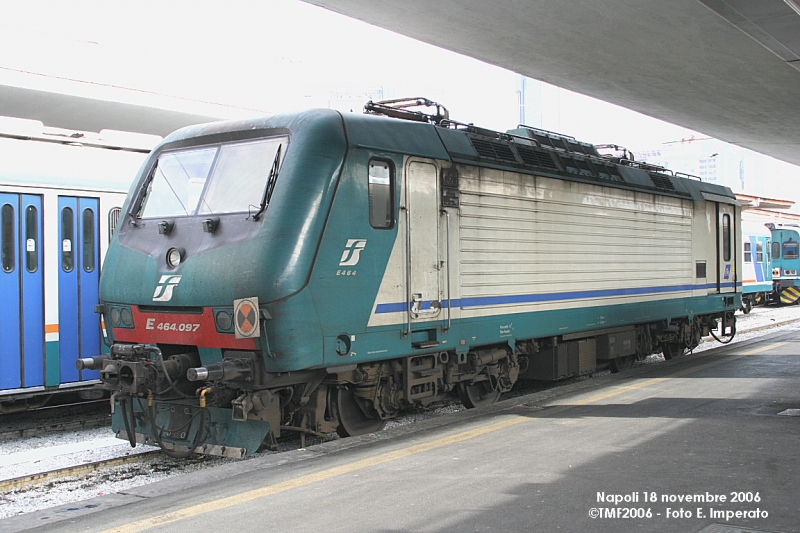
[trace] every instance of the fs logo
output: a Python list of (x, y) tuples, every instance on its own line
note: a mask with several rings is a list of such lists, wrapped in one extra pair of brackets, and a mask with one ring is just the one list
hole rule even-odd
[(152, 300), (160, 302), (165, 302), (171, 300), (174, 288), (178, 285), (181, 279), (182, 275), (162, 275), (159, 282), (156, 287)]
[(347, 242), (339, 263), (339, 266), (355, 266), (359, 262), (361, 251), (365, 248), (367, 241), (366, 239), (349, 239)]

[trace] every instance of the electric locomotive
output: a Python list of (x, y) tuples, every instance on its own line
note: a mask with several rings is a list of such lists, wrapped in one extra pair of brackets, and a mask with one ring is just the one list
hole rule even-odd
[[(364, 115), (320, 109), (253, 120), (215, 123), (184, 128), (170, 135), (151, 153), (126, 201), (101, 280), (101, 307), (111, 342), (109, 354), (78, 360), (78, 367), (99, 370), (103, 386), (112, 392), (114, 432), (128, 441), (156, 444), (172, 454), (202, 453), (239, 457), (274, 443), (284, 433), (357, 435), (375, 431), (407, 405), (431, 403), (454, 391), (468, 408), (491, 404), (521, 379), (561, 379), (607, 367), (619, 372), (650, 353), (681, 356), (707, 334), (734, 335), (734, 311), (741, 306), (740, 209), (730, 189), (629, 160), (602, 158), (594, 146), (563, 135), (524, 126), (502, 133), (450, 120), (444, 106), (422, 99), (367, 104)], [(415, 110), (415, 104), (436, 108), (431, 114)]]

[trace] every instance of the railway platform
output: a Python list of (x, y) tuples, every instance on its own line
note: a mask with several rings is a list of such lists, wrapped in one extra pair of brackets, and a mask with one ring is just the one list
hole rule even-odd
[(654, 365), (642, 365), (622, 374), (608, 375), (466, 411), (376, 433), (226, 465), (71, 505), (0, 520), (0, 533), (19, 531), (131, 533), (140, 532), (211, 531), (374, 532), (624, 532), (781, 533), (800, 532), (797, 498), (800, 480), (800, 324), (795, 328)]

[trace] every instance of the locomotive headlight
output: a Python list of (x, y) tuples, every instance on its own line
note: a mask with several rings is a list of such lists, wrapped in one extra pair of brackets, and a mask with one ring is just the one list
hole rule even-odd
[(184, 250), (177, 248), (170, 248), (167, 253), (166, 257), (166, 261), (169, 267), (173, 269), (180, 265), (183, 259), (184, 255)]
[(114, 327), (118, 327), (120, 324), (120, 312), (119, 308), (113, 306), (110, 310), (109, 315), (111, 322)]
[(227, 311), (217, 311), (215, 317), (216, 324), (218, 331), (225, 332), (230, 332), (233, 327), (232, 315)]
[(127, 327), (131, 327), (133, 322), (132, 321), (132, 313), (128, 307), (123, 307), (119, 313), (122, 324)]

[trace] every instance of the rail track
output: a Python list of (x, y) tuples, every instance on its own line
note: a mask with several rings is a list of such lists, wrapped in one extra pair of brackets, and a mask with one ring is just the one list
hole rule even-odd
[(0, 481), (0, 493), (21, 489), (26, 489), (34, 485), (70, 476), (80, 476), (116, 466), (136, 462), (140, 462), (162, 454), (160, 451), (146, 451), (137, 454), (92, 462), (26, 475)]
[(96, 428), (110, 425), (110, 418), (108, 412), (108, 399), (102, 399), (42, 408), (29, 412), (0, 415), (0, 442), (23, 438), (30, 438), (42, 436), (55, 432), (76, 431)]

